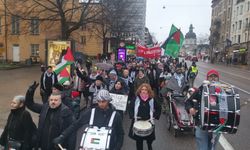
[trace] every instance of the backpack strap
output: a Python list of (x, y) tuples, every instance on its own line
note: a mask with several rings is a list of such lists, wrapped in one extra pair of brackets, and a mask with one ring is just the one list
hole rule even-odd
[(108, 126), (110, 128), (111, 128), (114, 120), (115, 114), (116, 116), (116, 111), (113, 111), (113, 112), (110, 119)]
[(92, 108), (91, 113), (89, 124), (91, 126), (93, 126), (94, 117), (95, 113), (95, 108)]

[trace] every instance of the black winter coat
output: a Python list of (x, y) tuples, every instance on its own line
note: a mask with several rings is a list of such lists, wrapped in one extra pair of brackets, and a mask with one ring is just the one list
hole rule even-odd
[[(48, 102), (44, 104), (42, 104), (34, 103), (33, 97), (34, 95), (34, 90), (28, 90), (26, 94), (26, 100), (25, 102), (28, 108), (34, 112), (40, 114), (39, 118), (38, 127), (37, 139), (38, 141), (38, 146), (42, 148), (42, 150), (49, 150), (54, 149), (54, 144), (52, 143), (53, 139), (57, 137), (75, 120), (72, 111), (66, 106), (62, 103), (58, 108), (52, 109), (49, 106)], [(74, 143), (75, 145), (74, 136), (76, 135), (72, 134), (75, 132), (72, 132), (71, 136), (64, 144), (63, 142), (63, 147), (67, 148), (68, 149), (74, 149)]]
[[(134, 112), (135, 104), (136, 99), (132, 100), (129, 106), (129, 114), (131, 119), (132, 119), (130, 128), (129, 133), (129, 137), (135, 140), (147, 140), (151, 141), (155, 140), (155, 132), (154, 132), (150, 135), (145, 137), (141, 137), (134, 134), (133, 131), (133, 125), (135, 120), (134, 116)], [(149, 101), (152, 99), (150, 98), (146, 101), (141, 100), (140, 96), (136, 96), (140, 99), (140, 104), (138, 110), (138, 115), (136, 115), (142, 119), (139, 120), (149, 120), (150, 118), (150, 108)], [(161, 112), (161, 108), (157, 101), (155, 99), (154, 101), (154, 115), (153, 113), (154, 119), (155, 119), (159, 120)]]
[(29, 112), (25, 110), (25, 107), (23, 107), (16, 109), (12, 110), (8, 117), (7, 123), (1, 136), (0, 140), (0, 144), (6, 146), (7, 146), (8, 142), (8, 137), (17, 141), (21, 142), (22, 144), (21, 150), (31, 150), (32, 148), (32, 135), (36, 130), (36, 125), (35, 125)]
[[(124, 134), (121, 117), (119, 113), (116, 113), (112, 127), (112, 130), (110, 144), (110, 150), (120, 150), (122, 146), (123, 142)], [(93, 124), (93, 126), (102, 127), (107, 127), (111, 116), (114, 110), (112, 107), (112, 105), (111, 104), (107, 110), (100, 109), (99, 107), (96, 107), (94, 119)], [(89, 123), (90, 118), (91, 114), (91, 109), (89, 109), (83, 114), (82, 114), (80, 118), (76, 121), (68, 128), (62, 133), (63, 136), (68, 137), (72, 132), (77, 130), (81, 127)]]

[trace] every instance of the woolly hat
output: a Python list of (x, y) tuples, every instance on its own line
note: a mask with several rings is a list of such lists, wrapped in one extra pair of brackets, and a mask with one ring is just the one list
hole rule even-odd
[(54, 84), (53, 87), (60, 91), (63, 91), (63, 86), (58, 82)]
[(208, 78), (208, 77), (214, 74), (214, 75), (218, 76), (219, 79), (219, 75), (218, 71), (217, 71), (213, 69), (212, 69), (208, 71), (207, 76), (207, 80)]
[(112, 70), (108, 73), (110, 74), (117, 75), (117, 74), (115, 70)]
[(112, 98), (109, 92), (110, 91), (108, 91), (104, 89), (103, 89), (99, 91), (97, 95), (97, 101), (105, 101), (103, 100), (108, 101), (110, 101), (108, 102), (112, 101)]
[(96, 80), (99, 80), (103, 82), (103, 77), (99, 75), (96, 77)]

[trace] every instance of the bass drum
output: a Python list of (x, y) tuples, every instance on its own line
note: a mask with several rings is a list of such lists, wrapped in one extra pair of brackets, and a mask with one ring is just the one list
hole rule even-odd
[(232, 134), (236, 133), (240, 122), (240, 99), (239, 94), (236, 93), (234, 88), (232, 86), (224, 84), (218, 83), (209, 83), (211, 84), (207, 84), (203, 85), (203, 86), (200, 115), (200, 124), (202, 129), (205, 130), (211, 131), (211, 132), (217, 129), (221, 126), (223, 125), (222, 129), (221, 127), (219, 131), (220, 132), (222, 132)]

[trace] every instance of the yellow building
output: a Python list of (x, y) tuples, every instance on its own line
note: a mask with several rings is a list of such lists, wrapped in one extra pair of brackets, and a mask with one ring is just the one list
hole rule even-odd
[[(35, 16), (27, 20), (23, 20), (23, 18), (7, 13), (5, 14), (5, 6), (1, 0), (0, 3), (0, 59), (6, 60), (9, 62), (24, 62), (31, 58), (36, 58), (38, 62), (45, 63), (46, 58), (46, 40), (60, 40), (61, 33), (60, 28), (60, 22), (55, 22), (45, 21), (41, 22), (39, 16)], [(91, 24), (74, 31), (71, 35), (70, 40), (74, 42), (75, 51), (80, 51), (87, 55), (91, 56), (95, 56), (103, 51), (102, 44), (103, 46), (102, 39), (90, 32)], [(20, 5), (18, 4), (13, 5), (9, 5), (8, 9), (12, 8), (22, 12), (22, 9), (15, 8)]]

